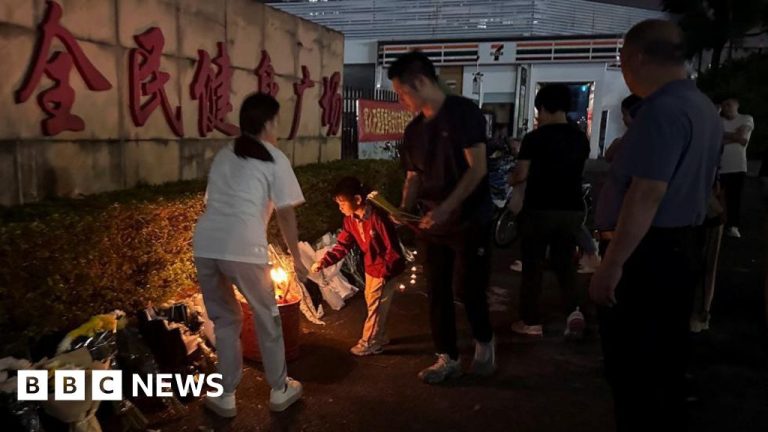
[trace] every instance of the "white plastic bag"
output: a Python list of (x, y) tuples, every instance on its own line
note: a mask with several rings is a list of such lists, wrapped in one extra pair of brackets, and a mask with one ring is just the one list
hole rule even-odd
[[(358, 291), (357, 288), (350, 284), (340, 271), (342, 263), (340, 262), (333, 266), (326, 268), (322, 272), (309, 275), (309, 278), (319, 285), (324, 300), (335, 310), (339, 310), (345, 305), (345, 301), (351, 297)], [(307, 242), (301, 242), (299, 245), (302, 263), (308, 268), (315, 262), (323, 257), (325, 253), (331, 247), (326, 247), (316, 251)]]

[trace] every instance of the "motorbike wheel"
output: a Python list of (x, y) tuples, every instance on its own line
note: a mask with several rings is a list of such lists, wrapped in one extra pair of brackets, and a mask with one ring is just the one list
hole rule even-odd
[(516, 220), (516, 216), (509, 208), (505, 208), (497, 218), (494, 225), (493, 238), (494, 244), (498, 247), (504, 248), (509, 246), (516, 242), (518, 238)]

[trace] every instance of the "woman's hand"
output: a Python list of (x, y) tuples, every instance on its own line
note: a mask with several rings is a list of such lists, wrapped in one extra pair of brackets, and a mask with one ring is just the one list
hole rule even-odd
[(312, 273), (316, 273), (322, 270), (322, 265), (318, 262), (317, 262), (312, 265), (310, 270)]

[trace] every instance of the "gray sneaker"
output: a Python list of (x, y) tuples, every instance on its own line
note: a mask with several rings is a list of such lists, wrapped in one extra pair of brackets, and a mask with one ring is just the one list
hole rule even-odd
[(495, 345), (495, 337), (490, 342), (486, 343), (475, 341), (475, 354), (469, 370), (470, 374), (478, 376), (485, 377), (492, 375), (496, 370)]
[(435, 384), (440, 383), (450, 378), (456, 378), (462, 375), (461, 366), (458, 360), (452, 360), (448, 354), (437, 354), (438, 359), (433, 365), (419, 372), (418, 377), (419, 379), (428, 384)]
[(383, 351), (382, 347), (378, 344), (374, 343), (368, 343), (364, 341), (359, 341), (357, 345), (356, 345), (350, 349), (350, 353), (357, 356), (363, 356), (374, 355), (382, 353)]

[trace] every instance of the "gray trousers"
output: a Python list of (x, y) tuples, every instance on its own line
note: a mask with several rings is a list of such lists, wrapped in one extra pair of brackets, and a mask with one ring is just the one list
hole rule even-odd
[(217, 369), (222, 374), (224, 391), (228, 393), (234, 392), (241, 380), (243, 367), (243, 355), (240, 337), (243, 318), (241, 307), (232, 288), (233, 283), (250, 304), (267, 382), (274, 389), (282, 390), (285, 385), (287, 370), (281, 322), (269, 273), (268, 265), (195, 257), (198, 278), (208, 316), (214, 324), (218, 360)]

